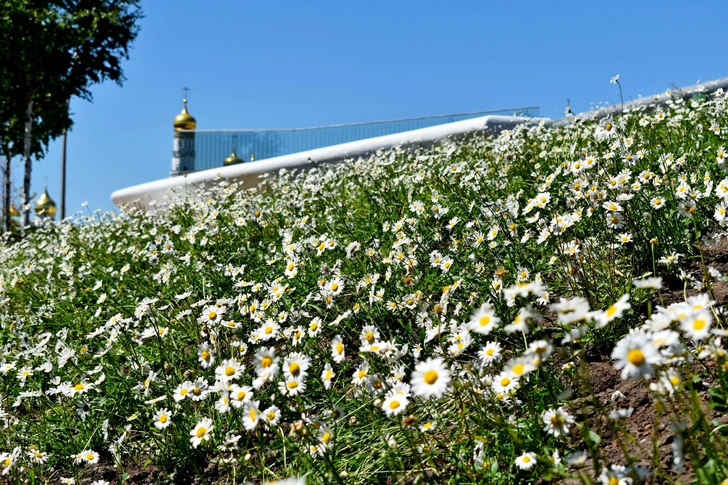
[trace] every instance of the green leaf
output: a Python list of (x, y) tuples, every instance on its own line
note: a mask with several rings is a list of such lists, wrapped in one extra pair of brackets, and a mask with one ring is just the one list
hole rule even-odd
[(725, 398), (723, 394), (722, 389), (714, 387), (715, 388), (711, 388), (708, 390), (708, 394), (714, 397), (719, 398), (723, 400), (725, 400)]
[(595, 443), (597, 444), (601, 442), (602, 440), (601, 436), (592, 430), (589, 430), (588, 433), (589, 438)]

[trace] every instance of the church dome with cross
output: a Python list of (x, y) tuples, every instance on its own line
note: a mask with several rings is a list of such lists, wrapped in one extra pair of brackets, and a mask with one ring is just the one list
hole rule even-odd
[[(185, 92), (185, 96), (183, 100), (184, 105), (182, 111), (174, 118), (173, 125), (175, 130), (194, 130), (196, 127), (196, 119), (188, 112), (187, 107), (187, 97)], [(186, 87), (184, 91), (187, 91)]]
[(194, 171), (195, 151), (195, 130), (197, 126), (196, 120), (189, 112), (187, 108), (188, 99), (187, 94), (190, 88), (184, 88), (183, 109), (173, 120), (174, 136), (172, 165), (171, 176), (182, 175)]

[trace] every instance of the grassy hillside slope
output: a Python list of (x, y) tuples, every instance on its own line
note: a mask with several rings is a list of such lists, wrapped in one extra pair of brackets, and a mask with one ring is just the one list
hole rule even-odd
[(610, 484), (644, 480), (721, 483), (728, 475), (724, 412), (728, 393), (723, 306), (728, 293), (721, 271), (728, 258), (722, 250), (728, 188), (726, 141), (728, 97), (720, 91), (707, 99), (676, 100), (664, 109), (634, 111), (619, 117), (554, 129), (526, 125), (492, 139), (485, 135), (431, 149), (390, 150), (357, 162), (268, 178), (260, 191), (222, 181), (197, 198), (177, 199), (151, 213), (93, 214), (73, 224), (48, 224), (18, 243), (5, 243), (0, 254), (0, 417), (0, 469), (9, 483), (239, 483), (286, 478), (309, 483), (516, 483), (567, 480)]

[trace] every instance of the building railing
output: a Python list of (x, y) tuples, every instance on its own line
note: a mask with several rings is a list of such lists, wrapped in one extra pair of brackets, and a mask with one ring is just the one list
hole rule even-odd
[(195, 171), (221, 167), (234, 150), (237, 156), (245, 162), (257, 161), (334, 145), (470, 119), (487, 115), (512, 115), (526, 117), (538, 117), (539, 107), (525, 107), (393, 120), (303, 128), (278, 129), (222, 130), (194, 130), (189, 133), (194, 133)]

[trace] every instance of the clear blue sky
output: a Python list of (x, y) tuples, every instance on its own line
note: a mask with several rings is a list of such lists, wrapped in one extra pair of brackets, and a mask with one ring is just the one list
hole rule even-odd
[[(593, 102), (619, 102), (618, 90), (608, 80), (618, 73), (627, 98), (656, 93), (675, 85), (683, 86), (728, 75), (724, 51), (728, 38), (728, 2), (586, 1), (458, 1), (274, 2), (171, 0), (142, 1), (145, 17), (124, 69), (127, 80), (122, 87), (110, 82), (93, 87), (94, 103), (72, 100), (75, 125), (68, 139), (67, 212), (73, 214), (87, 200), (91, 209), (111, 210), (110, 193), (124, 187), (167, 177), (171, 166), (172, 118), (181, 110), (182, 87), (190, 86), (189, 108), (201, 129), (298, 127), (538, 105), (542, 116), (560, 118), (568, 97), (575, 112), (589, 109)], [(60, 201), (60, 141), (53, 143), (45, 159), (34, 163), (33, 188), (39, 195), (46, 180), (52, 197)], [(16, 182), (22, 181), (20, 159), (15, 160)]]

